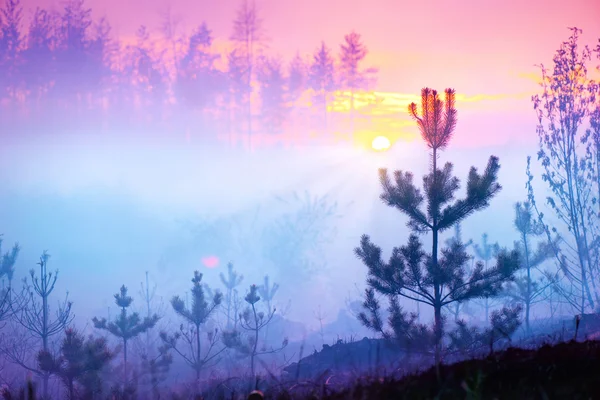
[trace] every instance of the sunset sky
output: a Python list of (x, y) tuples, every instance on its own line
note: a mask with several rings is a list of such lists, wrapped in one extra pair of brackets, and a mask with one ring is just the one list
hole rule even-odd
[[(534, 65), (542, 62), (549, 65), (556, 48), (570, 35), (566, 27), (576, 26), (583, 29), (582, 43), (595, 44), (600, 36), (600, 2), (592, 0), (507, 0), (501, 1), (459, 0), (455, 1), (351, 0), (256, 0), (269, 40), (269, 52), (290, 59), (298, 51), (304, 55), (312, 54), (322, 39), (337, 52), (345, 34), (354, 29), (361, 34), (370, 51), (365, 66), (379, 67), (377, 89), (385, 99), (383, 106), (394, 112), (405, 113), (407, 103), (426, 85), (441, 90), (449, 86), (457, 89), (459, 110), (464, 118), (459, 126), (459, 131), (470, 132), (469, 137), (457, 134), (459, 143), (471, 143), (473, 131), (490, 130), (484, 143), (492, 145), (513, 140), (535, 140), (535, 135), (522, 135), (535, 129), (535, 118), (529, 98), (538, 88), (534, 80), (539, 71)], [(106, 15), (113, 26), (113, 33), (124, 39), (131, 38), (140, 24), (156, 30), (160, 23), (160, 14), (170, 3), (166, 0), (86, 0), (96, 17)], [(170, 0), (173, 16), (181, 20), (179, 33), (189, 32), (202, 21), (206, 21), (217, 39), (217, 46), (222, 46), (231, 33), (233, 19), (240, 0)], [(61, 6), (61, 2), (54, 0), (23, 0), (25, 8)]]

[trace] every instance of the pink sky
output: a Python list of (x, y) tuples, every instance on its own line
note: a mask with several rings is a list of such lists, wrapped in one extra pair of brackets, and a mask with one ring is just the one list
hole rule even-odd
[[(337, 49), (345, 34), (354, 29), (362, 35), (370, 51), (369, 63), (380, 67), (380, 89), (387, 91), (418, 92), (423, 85), (438, 87), (451, 85), (466, 94), (523, 92), (524, 84), (517, 74), (535, 71), (533, 64), (550, 60), (559, 43), (568, 37), (567, 26), (578, 26), (584, 30), (583, 40), (593, 44), (600, 36), (600, 2), (593, 0), (457, 0), (453, 1), (437, 0), (407, 1), (397, 0), (255, 0), (261, 12), (273, 52), (289, 58), (297, 51), (310, 54), (322, 40)], [(159, 13), (169, 2), (165, 0), (86, 0), (97, 15), (105, 14), (120, 35), (131, 35), (141, 23), (155, 29), (159, 23)], [(188, 30), (205, 19), (216, 36), (222, 38), (229, 37), (238, 0), (170, 0), (173, 12), (182, 16), (184, 26)], [(26, 9), (39, 5), (61, 5), (59, 0), (23, 0)]]
[[(463, 115), (476, 109), (481, 116), (486, 113), (486, 122), (481, 117), (464, 123), (483, 127), (489, 122), (516, 128), (525, 124), (524, 129), (529, 130), (536, 124), (529, 97), (538, 89), (532, 78), (538, 71), (534, 65), (542, 62), (549, 65), (556, 49), (570, 34), (566, 27), (576, 26), (583, 29), (582, 43), (595, 44), (600, 36), (600, 0), (424, 0), (420, 1), (384, 0), (256, 0), (270, 41), (270, 52), (289, 59), (298, 51), (304, 54), (312, 53), (322, 39), (337, 52), (344, 35), (354, 29), (361, 34), (370, 51), (366, 64), (379, 67), (378, 91), (419, 95), (421, 87), (427, 86), (442, 90), (446, 87), (454, 87), (458, 93), (466, 96), (501, 95), (503, 100), (489, 100), (462, 106)], [(114, 33), (124, 37), (131, 36), (142, 23), (155, 30), (160, 22), (159, 12), (167, 7), (168, 0), (86, 0), (97, 16), (106, 15), (114, 28)], [(239, 0), (170, 0), (173, 13), (182, 17), (182, 28), (188, 31), (205, 20), (218, 39), (228, 39)], [(26, 10), (36, 6), (61, 5), (57, 0), (23, 0)], [(497, 131), (506, 133), (507, 129)]]

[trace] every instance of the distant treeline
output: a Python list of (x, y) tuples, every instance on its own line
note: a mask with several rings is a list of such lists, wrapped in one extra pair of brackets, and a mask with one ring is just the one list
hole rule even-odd
[[(260, 12), (252, 2), (242, 0), (233, 21), (231, 36), (227, 39), (231, 45), (225, 50), (217, 50), (209, 25), (201, 21), (189, 36), (176, 35), (177, 25), (170, 12), (163, 13), (163, 23), (155, 36), (144, 26), (138, 27), (135, 42), (127, 44), (112, 34), (110, 23), (107, 19), (92, 20), (90, 9), (83, 0), (68, 0), (60, 11), (52, 11), (37, 7), (27, 21), (20, 0), (4, 0), (0, 14), (0, 89), (2, 130), (9, 133), (32, 132), (48, 133), (69, 130), (104, 132), (118, 130), (146, 132), (150, 130), (210, 139), (225, 138), (274, 137), (289, 133), (296, 139), (329, 133), (342, 124), (346, 133), (353, 132), (360, 121), (355, 112), (357, 106), (378, 101), (373, 95), (365, 95), (376, 79), (377, 69), (363, 67), (368, 51), (359, 34), (353, 31), (346, 35), (336, 51), (325, 43), (317, 44), (313, 55), (297, 54), (294, 59), (285, 61), (264, 51), (269, 34), (263, 28)], [(333, 118), (332, 110), (343, 111)]]

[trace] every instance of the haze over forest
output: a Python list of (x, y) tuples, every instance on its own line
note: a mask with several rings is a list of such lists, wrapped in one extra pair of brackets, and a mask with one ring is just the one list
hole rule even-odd
[[(409, 238), (408, 218), (382, 202), (378, 168), (413, 172), (418, 187), (431, 167), (431, 156), (408, 109), (409, 103), (422, 103), (421, 88), (436, 88), (443, 101), (444, 88), (456, 89), (457, 126), (449, 147), (438, 153), (440, 163), (452, 162), (464, 195), (471, 166), (483, 172), (491, 155), (499, 156), (501, 190), (485, 209), (471, 215), (461, 225), (463, 238), (480, 245), (484, 234), (501, 247), (512, 248), (519, 235), (514, 223), (515, 203), (527, 201), (527, 156), (532, 156), (533, 183), (540, 207), (550, 191), (539, 176), (537, 118), (531, 96), (542, 93), (540, 63), (551, 69), (555, 52), (572, 33), (567, 27), (580, 27), (579, 49), (600, 47), (600, 5), (585, 0), (508, 2), (485, 8), (476, 0), (461, 1), (452, 7), (435, 2), (373, 1), (229, 1), (217, 2), (73, 0), (62, 3), (38, 0), (3, 0), (0, 24), (0, 227), (3, 255), (17, 242), (21, 245), (13, 283), (26, 278), (44, 250), (49, 252), (48, 270), (60, 269), (51, 307), (67, 296), (73, 302), (74, 324), (88, 333), (97, 333), (91, 318), (116, 316), (115, 293), (125, 284), (137, 310), (147, 309), (140, 290), (148, 279), (165, 311), (164, 327), (178, 320), (169, 303), (174, 295), (190, 296), (190, 280), (197, 269), (210, 287), (222, 289), (220, 274), (226, 274), (229, 261), (244, 278), (238, 289), (242, 299), (251, 284), (263, 285), (265, 276), (280, 286), (272, 303), (282, 314), (281, 332), (295, 342), (319, 332), (324, 324), (334, 323), (327, 338), (374, 335), (356, 319), (365, 292), (368, 269), (354, 253), (364, 233), (383, 249), (384, 259)], [(600, 79), (600, 59), (591, 50), (587, 78)], [(371, 141), (380, 135), (391, 141), (389, 150), (374, 151)], [(481, 301), (467, 318), (479, 324), (486, 324)], [(532, 317), (548, 317), (548, 309), (543, 305), (532, 307)], [(431, 320), (433, 312), (420, 305), (420, 320)], [(559, 270), (554, 260), (545, 260), (544, 269)], [(403, 300), (405, 308), (416, 311), (416, 303)], [(254, 33), (250, 51), (244, 32)], [(442, 240), (450, 239), (456, 231), (443, 231)], [(587, 119), (579, 130), (590, 128)]]

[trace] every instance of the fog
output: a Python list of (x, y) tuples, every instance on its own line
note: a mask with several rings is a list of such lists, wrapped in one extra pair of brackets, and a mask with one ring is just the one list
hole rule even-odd
[[(44, 249), (51, 254), (49, 269), (60, 269), (56, 293), (68, 291), (79, 323), (87, 326), (92, 316), (102, 316), (113, 303), (113, 295), (122, 284), (137, 292), (147, 270), (158, 295), (167, 301), (173, 296), (187, 292), (194, 269), (203, 272), (207, 284), (220, 287), (219, 275), (230, 261), (244, 277), (243, 288), (253, 283), (261, 284), (265, 274), (282, 286), (275, 302), (287, 311), (286, 318), (305, 324), (308, 330), (316, 329), (318, 323), (313, 313), (320, 307), (330, 323), (350, 301), (360, 300), (367, 272), (366, 267), (352, 254), (362, 234), (367, 233), (386, 251), (405, 242), (409, 233), (404, 216), (381, 203), (377, 169), (381, 167), (413, 171), (418, 184), (428, 167), (429, 156), (426, 146), (419, 140), (398, 141), (387, 152), (375, 152), (346, 145), (316, 146), (293, 150), (264, 149), (251, 153), (220, 146), (209, 147), (167, 140), (133, 140), (87, 135), (4, 141), (1, 152), (2, 187), (0, 215), (5, 246), (18, 241), (22, 248), (15, 274), (21, 279), (35, 265)], [(516, 237), (513, 224), (515, 202), (526, 200), (525, 181), (526, 158), (535, 148), (506, 145), (502, 147), (467, 149), (450, 149), (442, 153), (439, 160), (454, 162), (456, 174), (464, 184), (470, 167), (484, 168), (490, 154), (499, 156), (502, 166), (499, 179), (504, 188), (487, 209), (468, 218), (463, 225), (463, 236), (477, 242), (484, 232), (503, 246), (511, 246)], [(335, 216), (322, 222), (331, 240), (325, 243), (317, 265), (299, 271), (292, 259), (288, 265), (275, 265), (260, 256), (259, 248), (276, 249), (281, 243), (259, 238), (260, 221), (252, 228), (252, 220), (270, 221), (285, 213), (295, 212), (302, 203), (283, 204), (276, 196), (289, 199), (294, 190), (302, 198), (307, 192), (312, 197), (327, 196), (329, 204), (337, 204)], [(198, 224), (204, 219), (226, 219), (233, 216), (241, 217), (246, 230), (256, 229), (249, 235), (239, 231), (240, 240), (253, 240), (255, 253), (245, 258), (243, 252), (228, 251), (228, 243), (217, 243), (215, 231), (207, 231), (204, 237), (194, 238), (189, 224)], [(219, 258), (218, 265), (209, 269), (202, 260), (212, 256)]]

